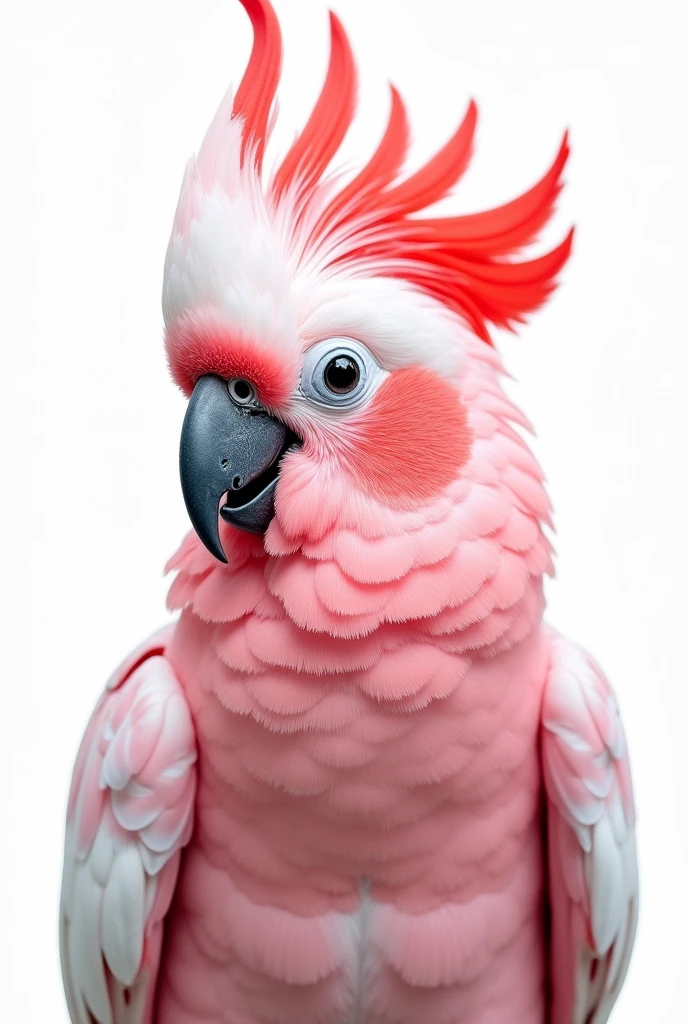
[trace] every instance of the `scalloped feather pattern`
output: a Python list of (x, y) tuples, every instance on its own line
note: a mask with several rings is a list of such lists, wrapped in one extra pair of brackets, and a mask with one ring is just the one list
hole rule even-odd
[[(374, 500), (308, 449), (285, 457), (278, 488), (277, 512), (263, 543), (220, 525), (229, 565), (215, 562), (189, 537), (169, 566), (177, 571), (169, 606), (183, 610), (168, 652), (185, 686), (203, 753), (196, 834), (183, 869), (170, 934), (160, 1010), (165, 1022), (189, 1024), (190, 1010), (219, 1021), (223, 1012), (250, 1021), (338, 1024), (497, 1021), (495, 1005), (519, 1008), (519, 1021), (541, 1023), (545, 1006), (540, 780), (537, 747), (541, 695), (549, 653), (539, 624), (543, 610), (542, 574), (551, 570), (551, 546), (540, 525), (550, 511), (540, 471), (515, 427), (524, 425), (499, 387), (499, 360), (491, 349), (476, 341), (456, 383), (467, 402), (474, 447), (458, 479), (430, 504), (389, 507)], [(176, 976), (198, 979), (182, 993)]]

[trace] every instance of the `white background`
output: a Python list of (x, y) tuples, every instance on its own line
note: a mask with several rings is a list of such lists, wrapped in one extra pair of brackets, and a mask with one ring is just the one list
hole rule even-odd
[[(63, 815), (71, 767), (84, 723), (106, 676), (127, 651), (165, 619), (162, 567), (188, 527), (175, 468), (184, 401), (168, 380), (162, 351), (159, 297), (164, 253), (185, 159), (198, 143), (229, 81), (238, 82), (249, 48), (248, 20), (235, 0), (33, 1), (4, 16), (0, 62), (2, 117), (1, 315), (2, 510), (9, 520), (2, 533), (3, 677), (1, 725), (0, 967), (3, 1021), (64, 1023), (56, 937)], [(686, 759), (688, 702), (685, 663), (688, 563), (686, 552), (686, 235), (685, 55), (677, 2), (509, 0), (339, 0), (337, 10), (348, 28), (362, 69), (362, 115), (346, 153), (367, 155), (386, 115), (386, 78), (392, 78), (408, 99), (416, 140), (411, 159), (444, 141), (474, 94), (482, 111), (476, 159), (450, 208), (466, 212), (509, 199), (535, 181), (551, 160), (565, 125), (571, 128), (573, 151), (558, 215), (545, 241), (559, 240), (572, 221), (579, 226), (574, 254), (555, 299), (519, 336), (499, 339), (519, 402), (538, 427), (536, 449), (548, 476), (558, 531), (558, 579), (549, 585), (550, 621), (592, 649), (618, 689), (633, 755), (640, 820), (642, 911), (636, 955), (613, 1021), (625, 1024), (684, 1020), (688, 945), (688, 849)], [(280, 144), (303, 122), (325, 70), (327, 34), (324, 0), (277, 1), (286, 41)]]

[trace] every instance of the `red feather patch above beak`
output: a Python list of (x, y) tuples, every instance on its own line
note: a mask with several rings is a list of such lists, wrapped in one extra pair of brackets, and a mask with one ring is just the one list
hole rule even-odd
[(214, 310), (196, 310), (193, 314), (177, 319), (166, 331), (165, 342), (170, 371), (175, 381), (187, 396), (191, 394), (197, 380), (205, 374), (214, 374), (225, 379), (241, 376), (252, 383), (260, 401), (265, 405), (273, 407), (288, 399), (298, 380), (298, 364), (295, 352), (284, 345), (279, 352), (260, 345), (260, 341), (246, 338), (230, 330)]

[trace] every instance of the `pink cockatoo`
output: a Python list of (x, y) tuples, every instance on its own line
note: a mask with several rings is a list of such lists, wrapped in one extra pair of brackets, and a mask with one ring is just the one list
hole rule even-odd
[(550, 509), (537, 464), (517, 427), (528, 425), (500, 388), (501, 368), (487, 326), (510, 327), (544, 301), (569, 253), (571, 237), (538, 259), (514, 258), (551, 216), (567, 154), (566, 138), (544, 178), (513, 203), (470, 216), (430, 216), (423, 210), (448, 194), (468, 164), (477, 113), (472, 102), (457, 132), (420, 170), (403, 175), (408, 129), (403, 102), (394, 88), (385, 136), (363, 169), (350, 179), (327, 172), (354, 115), (355, 69), (346, 35), (332, 15), (330, 68), (312, 115), (272, 177), (262, 184), (262, 164), (281, 63), (280, 28), (268, 0), (242, 0), (255, 29), (252, 55), (237, 95), (226, 97), (185, 175), (165, 265), (163, 304), (172, 376), (190, 397), (180, 444), (182, 488), (194, 529), (171, 561), (170, 608), (182, 610), (175, 624), (146, 642), (115, 672), (93, 714), (78, 756), (69, 800), (61, 910), (61, 951), (67, 1002), (76, 1024), (604, 1024), (623, 983), (636, 930), (637, 896), (633, 801), (624, 735), (612, 690), (589, 654), (543, 624), (543, 576), (551, 571), (551, 547), (543, 531)]

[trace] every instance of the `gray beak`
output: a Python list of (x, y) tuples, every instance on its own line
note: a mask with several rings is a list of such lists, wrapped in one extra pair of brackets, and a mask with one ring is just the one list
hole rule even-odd
[(258, 534), (264, 533), (274, 514), (274, 499), (280, 457), (297, 440), (281, 422), (259, 406), (239, 406), (231, 399), (225, 382), (217, 376), (207, 375), (199, 379), (190, 398), (181, 433), (180, 450), (180, 472), (182, 491), (190, 519), (199, 537), (211, 553), (223, 563), (227, 560), (219, 538), (218, 515), (239, 529)]

